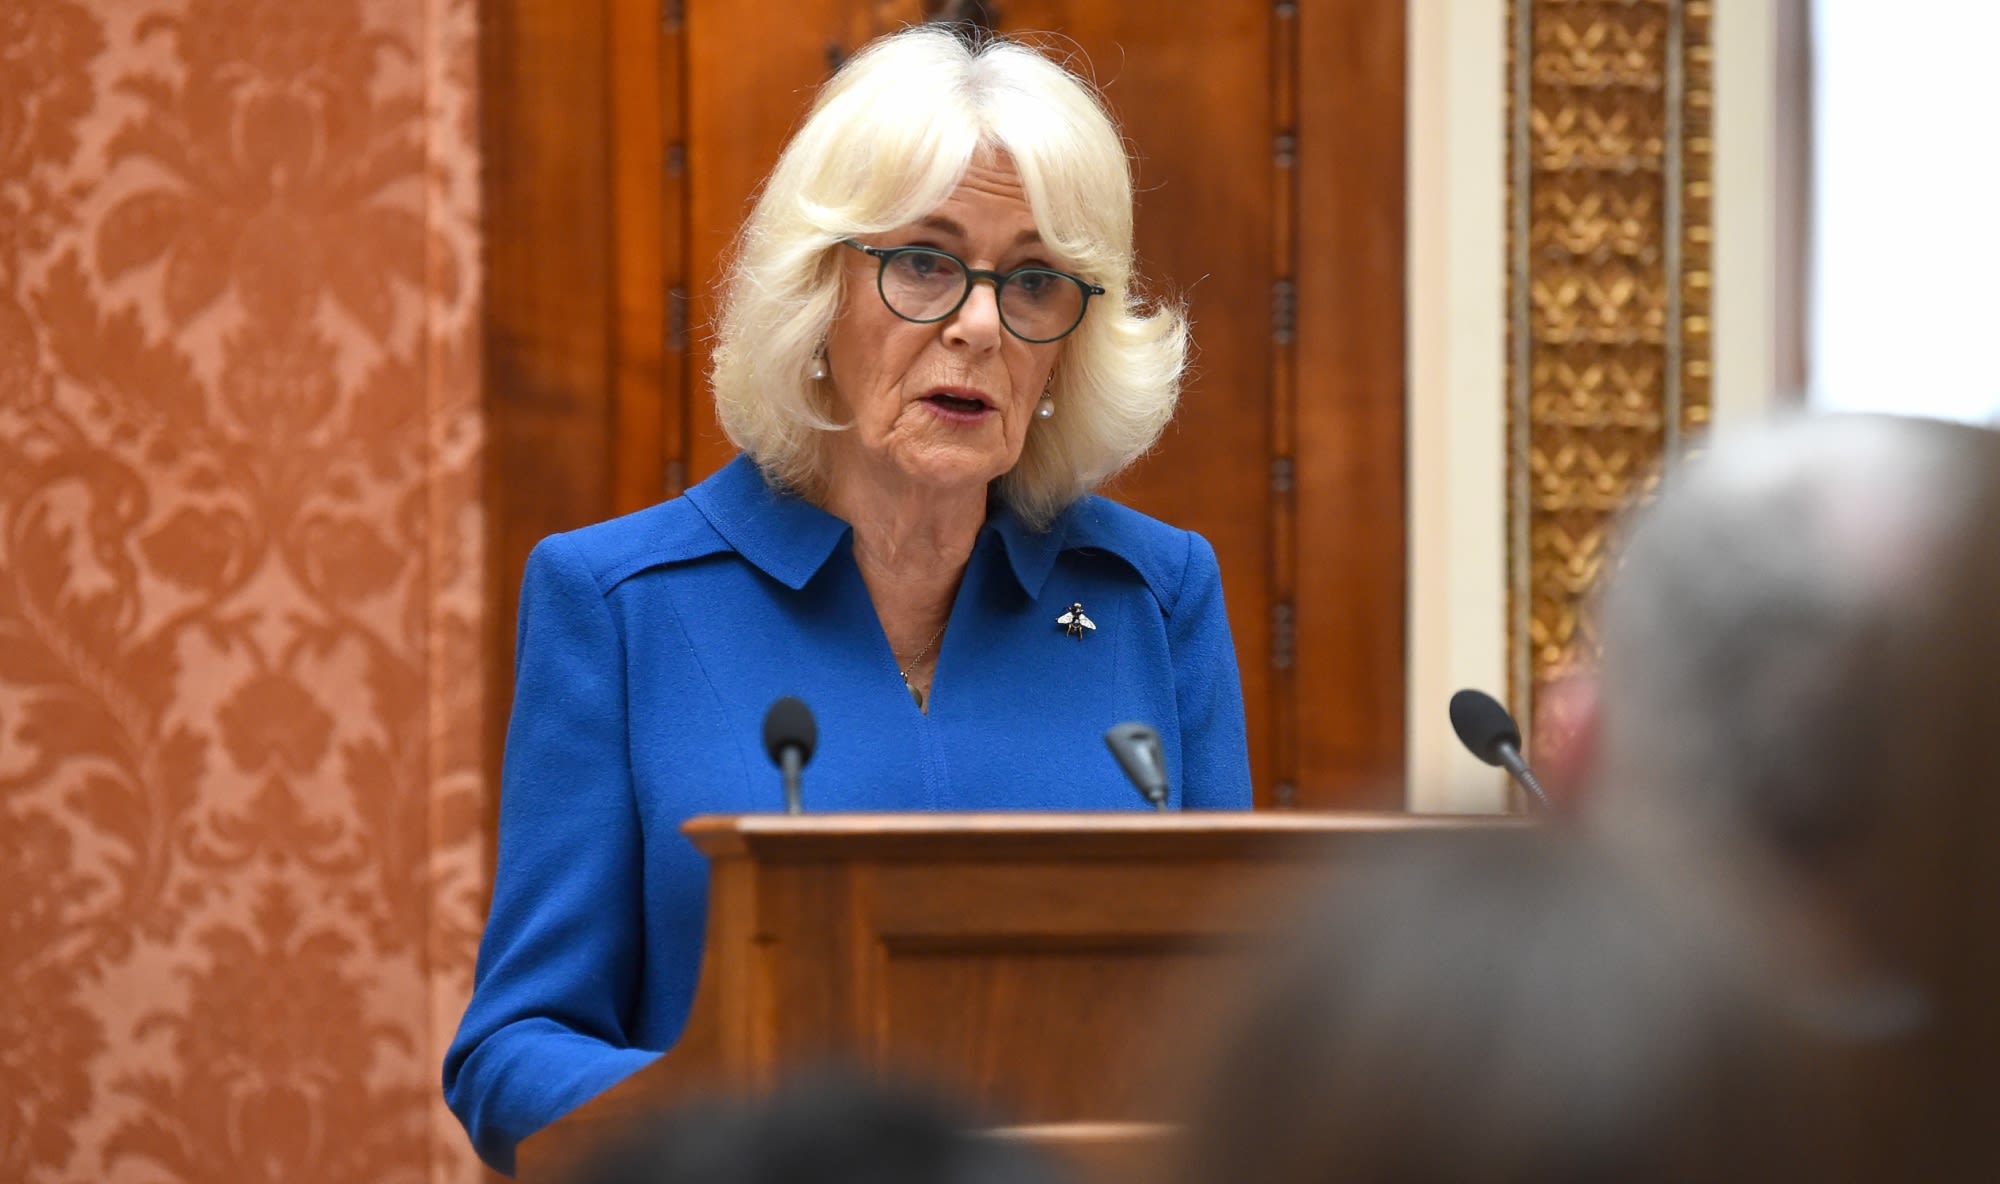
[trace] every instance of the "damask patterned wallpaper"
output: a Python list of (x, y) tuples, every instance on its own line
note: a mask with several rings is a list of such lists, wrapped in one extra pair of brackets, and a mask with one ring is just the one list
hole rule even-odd
[(468, 987), (485, 875), (479, 786), (478, 229), (473, 0), (0, 0), (0, 1001), (0, 1181), (450, 1181), (477, 1176), (463, 1138), (438, 1099), (438, 1064)]

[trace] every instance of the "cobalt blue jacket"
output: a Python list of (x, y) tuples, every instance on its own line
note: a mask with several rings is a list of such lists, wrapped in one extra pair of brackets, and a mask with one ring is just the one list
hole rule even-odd
[[(1102, 741), (1107, 727), (1130, 719), (1152, 724), (1165, 742), (1172, 807), (1244, 809), (1252, 802), (1240, 685), (1215, 555), (1203, 539), (1097, 497), (1085, 497), (1039, 533), (996, 504), (974, 548), (941, 642), (926, 715), (908, 695), (852, 555), (847, 523), (766, 483), (754, 463), (741, 457), (679, 499), (539, 543), (527, 564), (520, 604), (515, 697), (504, 762), (495, 886), (470, 1003), (444, 1065), (445, 1096), (489, 1164), (510, 1172), (517, 1142), (657, 1057), (677, 1039), (693, 998), (705, 923), (707, 866), (678, 828), (694, 814), (781, 811), (783, 787), (760, 742), (763, 714), (778, 696), (799, 695), (817, 715), (819, 744), (802, 781), (808, 811), (1132, 810), (1145, 805)], [(1076, 602), (1098, 627), (1076, 639), (1056, 620)]]

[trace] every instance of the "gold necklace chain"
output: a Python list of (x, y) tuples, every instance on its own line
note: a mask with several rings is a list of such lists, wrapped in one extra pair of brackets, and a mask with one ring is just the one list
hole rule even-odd
[(941, 636), (945, 626), (941, 624), (935, 633), (913, 657), (898, 671), (907, 688), (909, 684), (909, 672), (917, 667), (923, 658), (937, 642)]

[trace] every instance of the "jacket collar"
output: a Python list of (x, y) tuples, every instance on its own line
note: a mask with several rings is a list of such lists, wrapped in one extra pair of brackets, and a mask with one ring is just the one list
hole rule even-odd
[[(791, 493), (771, 487), (756, 463), (741, 453), (719, 471), (686, 491), (685, 495), (729, 545), (760, 571), (794, 591), (804, 588), (852, 532), (849, 523)], [(980, 538), (998, 537), (1007, 559), (1007, 567), (1025, 594), (1037, 597), (1061, 549), (1069, 514), (1065, 512), (1048, 531), (1034, 531), (998, 499), (993, 498)]]
[(981, 537), (997, 537), (1003, 546), (1010, 570), (1024, 593), (1031, 599), (1037, 598), (1064, 544), (1071, 511), (1063, 512), (1047, 530), (1033, 531), (1014, 511), (995, 496), (989, 502), (989, 514)]
[(772, 487), (754, 462), (741, 453), (719, 471), (687, 490), (685, 495), (732, 548), (769, 577), (794, 590), (802, 589), (826, 562), (850, 530), (848, 524), (795, 495)]

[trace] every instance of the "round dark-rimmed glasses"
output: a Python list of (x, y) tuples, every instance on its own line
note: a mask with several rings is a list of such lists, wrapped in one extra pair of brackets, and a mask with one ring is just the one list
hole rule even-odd
[(1106, 289), (1075, 276), (1049, 268), (1030, 266), (1003, 272), (970, 268), (954, 254), (928, 246), (873, 247), (851, 239), (842, 239), (843, 243), (878, 260), (878, 292), (887, 308), (901, 319), (922, 324), (938, 323), (954, 315), (970, 297), (974, 283), (982, 279), (994, 283), (1000, 322), (1015, 337), (1033, 344), (1051, 343), (1068, 335), (1081, 323), (1090, 297), (1105, 294)]

